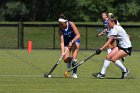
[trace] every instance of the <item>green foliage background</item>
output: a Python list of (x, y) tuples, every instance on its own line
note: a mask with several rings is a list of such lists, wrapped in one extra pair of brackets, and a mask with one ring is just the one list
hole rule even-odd
[(0, 17), (0, 21), (18, 21), (21, 15), (24, 21), (56, 21), (60, 13), (64, 12), (66, 15), (70, 20), (79, 21), (91, 21), (95, 22), (100, 20), (100, 16), (101, 12), (111, 12), (115, 14), (118, 17), (119, 21), (140, 21), (139, 17), (140, 15), (140, 1), (138, 0), (0, 0), (0, 13), (1, 11)]

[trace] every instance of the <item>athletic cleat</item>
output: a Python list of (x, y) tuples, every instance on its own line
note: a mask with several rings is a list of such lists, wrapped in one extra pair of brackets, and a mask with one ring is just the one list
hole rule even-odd
[(127, 72), (122, 72), (122, 76), (121, 79), (123, 79), (127, 77), (130, 72), (130, 69), (126, 69)]
[(72, 78), (78, 78), (76, 73), (73, 73), (72, 76)]
[(105, 78), (105, 74), (97, 73), (93, 73), (92, 75), (97, 78), (101, 78), (101, 79)]

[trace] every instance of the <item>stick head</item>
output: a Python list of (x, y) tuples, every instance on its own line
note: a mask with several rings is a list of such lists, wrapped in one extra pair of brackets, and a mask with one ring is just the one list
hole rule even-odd
[(69, 77), (69, 73), (67, 72), (68, 71), (64, 72), (64, 75), (66, 78)]
[(44, 73), (44, 78), (51, 78), (51, 75), (45, 74)]

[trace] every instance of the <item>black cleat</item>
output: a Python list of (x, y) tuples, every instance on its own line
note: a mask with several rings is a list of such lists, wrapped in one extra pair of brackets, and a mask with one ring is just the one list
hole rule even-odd
[(92, 75), (97, 78), (101, 78), (101, 79), (105, 78), (105, 74), (97, 73), (93, 73)]
[(127, 77), (130, 72), (130, 69), (126, 69), (127, 72), (122, 72), (122, 76), (121, 79), (123, 79)]

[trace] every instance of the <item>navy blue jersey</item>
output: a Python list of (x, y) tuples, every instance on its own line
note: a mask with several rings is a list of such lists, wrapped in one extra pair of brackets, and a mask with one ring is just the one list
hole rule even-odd
[(103, 20), (104, 27), (107, 28), (108, 26), (108, 20)]
[(103, 24), (105, 28), (106, 29), (108, 30), (104, 30), (104, 33), (106, 33), (108, 39), (109, 28), (108, 25), (108, 19), (104, 20), (103, 19)]
[[(73, 30), (70, 25), (70, 21), (68, 21), (68, 25), (66, 29), (61, 29), (64, 39), (64, 45), (67, 46), (68, 46), (69, 42), (73, 39), (74, 39), (76, 35), (74, 31)], [(76, 42), (80, 43), (80, 39), (79, 39), (74, 42)]]

